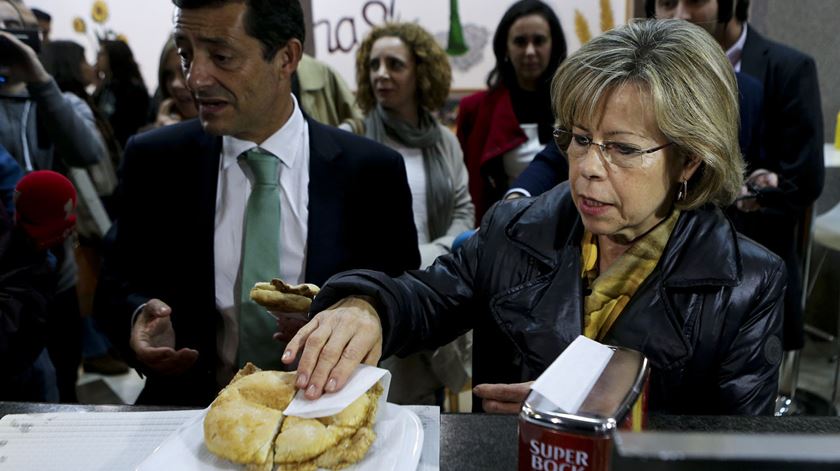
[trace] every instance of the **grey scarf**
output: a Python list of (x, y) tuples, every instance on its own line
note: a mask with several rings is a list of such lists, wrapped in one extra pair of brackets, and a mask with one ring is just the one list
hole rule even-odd
[(365, 117), (366, 137), (382, 143), (386, 135), (409, 148), (421, 148), (426, 176), (426, 192), (427, 214), (430, 240), (434, 240), (446, 234), (452, 222), (453, 215), (454, 197), (451, 170), (447, 168), (444, 145), (437, 120), (425, 109), (419, 109), (419, 126), (415, 127), (378, 105), (375, 109)]

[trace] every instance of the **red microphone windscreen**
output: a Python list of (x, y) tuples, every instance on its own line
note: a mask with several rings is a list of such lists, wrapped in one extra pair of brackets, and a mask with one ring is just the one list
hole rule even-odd
[(77, 200), (76, 191), (71, 182), (61, 174), (51, 171), (33, 171), (22, 178), (16, 186), (15, 195), (15, 222), (20, 227), (31, 237), (39, 248), (49, 248), (62, 242), (71, 232), (75, 225), (76, 219), (75, 211)]

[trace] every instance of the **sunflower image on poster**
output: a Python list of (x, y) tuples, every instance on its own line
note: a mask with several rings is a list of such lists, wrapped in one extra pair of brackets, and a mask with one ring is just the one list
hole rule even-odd
[(115, 32), (108, 24), (110, 16), (110, 10), (106, 1), (102, 0), (96, 0), (92, 2), (90, 13), (90, 19), (92, 22), (90, 28), (82, 15), (73, 18), (72, 22), (73, 30), (77, 33), (86, 36), (94, 47), (98, 49), (98, 42), (104, 40), (118, 40), (127, 42), (127, 37), (123, 34)]
[[(609, 0), (599, 0), (600, 12), (600, 31), (605, 32), (615, 27), (615, 23), (612, 9)], [(580, 10), (575, 9), (575, 32), (581, 44), (587, 43), (592, 37), (589, 24)]]

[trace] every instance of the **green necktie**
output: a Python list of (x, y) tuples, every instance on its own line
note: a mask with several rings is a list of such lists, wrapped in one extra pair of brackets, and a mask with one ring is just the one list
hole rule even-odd
[(238, 362), (240, 367), (249, 361), (264, 369), (278, 369), (281, 365), (281, 346), (271, 338), (276, 329), (276, 323), (263, 307), (259, 306), (250, 299), (250, 291), (256, 282), (269, 280), (278, 276), (280, 233), (280, 204), (277, 179), (279, 159), (273, 155), (259, 148), (253, 148), (239, 157), (246, 162), (253, 175), (252, 189), (246, 207), (242, 248), (241, 281), (241, 301), (239, 313), (239, 335)]

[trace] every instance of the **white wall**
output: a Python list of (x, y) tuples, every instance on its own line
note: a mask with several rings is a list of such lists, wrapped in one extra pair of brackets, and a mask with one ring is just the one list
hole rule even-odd
[[(39, 8), (53, 15), (53, 39), (72, 39), (85, 45), (91, 60), (95, 57), (96, 40), (93, 32), (108, 28), (126, 37), (136, 57), (150, 93), (156, 89), (159, 53), (172, 27), (173, 7), (170, 0), (106, 0), (111, 15), (104, 25), (95, 24), (91, 18), (92, 0), (25, 0), (29, 6)], [(449, 29), (450, 0), (312, 0), (316, 57), (334, 66), (355, 90), (354, 58), (356, 46), (371, 28), (370, 23), (377, 24), (389, 19), (407, 21), (416, 21), (434, 34), (440, 34), (444, 43)], [(493, 66), (492, 37), (496, 24), (513, 0), (459, 0), (461, 23), (467, 30), (487, 34), (482, 48), (473, 48), (467, 57), (454, 59), (453, 89), (482, 89), (486, 75)], [(546, 0), (557, 12), (561, 20), (570, 53), (581, 45), (575, 33), (575, 9), (580, 11), (594, 36), (600, 32), (601, 4), (609, 4), (616, 24), (626, 22), (629, 0)], [(89, 33), (85, 36), (73, 31), (72, 22), (75, 17), (84, 18)], [(460, 66), (464, 61), (475, 62), (472, 66), (465, 69)]]
[[(94, 32), (108, 28), (119, 34), (125, 35), (139, 65), (150, 94), (154, 93), (157, 85), (157, 72), (160, 52), (172, 28), (172, 16), (174, 8), (170, 0), (106, 0), (110, 13), (108, 20), (102, 25), (96, 24), (91, 17), (92, 0), (23, 0), (27, 6), (39, 8), (53, 16), (51, 38), (72, 40), (84, 45), (91, 63), (95, 60), (97, 41)], [(82, 17), (87, 25), (88, 35), (77, 34), (73, 29), (72, 22), (75, 17)]]
[[(341, 72), (350, 85), (355, 89), (355, 75), (354, 71), (355, 47), (348, 51), (344, 50), (355, 43), (360, 43), (371, 28), (370, 23), (377, 24), (387, 20), (416, 22), (440, 38), (445, 46), (449, 28), (450, 0), (313, 0), (313, 35), (316, 47), (316, 57), (332, 65)], [(500, 19), (513, 0), (459, 0), (459, 9), (461, 22), (465, 29), (482, 30), (486, 35), (483, 46), (467, 54), (474, 54), (478, 63), (462, 71), (458, 66), (459, 58), (453, 59), (453, 89), (479, 89), (484, 87), (485, 78), (495, 63), (492, 48), (492, 36)], [(569, 52), (581, 47), (575, 32), (575, 10), (579, 10), (586, 21), (593, 36), (600, 33), (600, 6), (604, 3), (610, 5), (615, 23), (621, 24), (627, 21), (630, 2), (626, 0), (544, 0), (555, 9), (561, 21)]]

